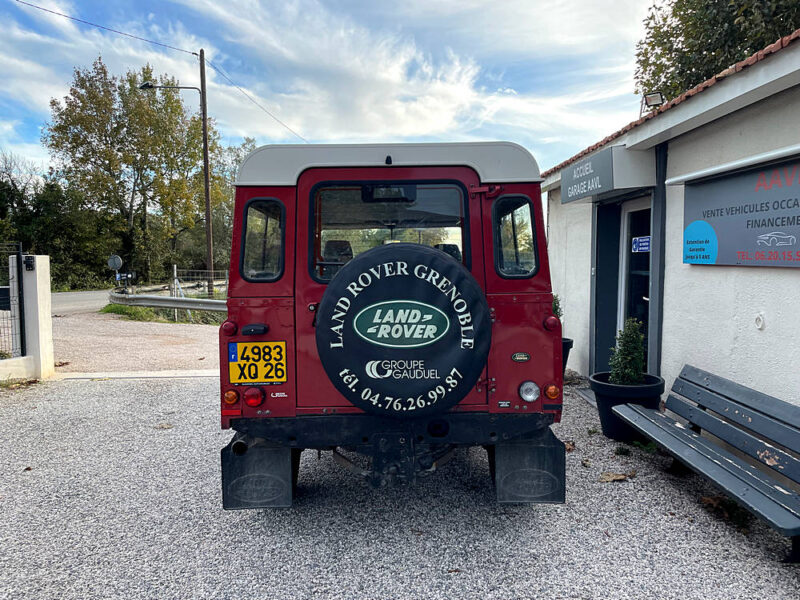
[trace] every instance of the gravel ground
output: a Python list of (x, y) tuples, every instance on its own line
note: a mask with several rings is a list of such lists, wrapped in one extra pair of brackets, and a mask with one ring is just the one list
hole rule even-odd
[[(496, 506), (482, 449), (462, 450), (441, 472), (415, 486), (375, 491), (335, 464), (329, 454), (304, 453), (294, 509), (222, 512), (219, 485), (219, 450), (231, 435), (217, 429), (216, 382), (212, 379), (141, 379), (51, 382), (0, 396), (0, 423), (4, 438), (0, 469), (0, 597), (5, 598), (391, 598), (647, 598), (762, 599), (797, 598), (800, 568), (781, 564), (789, 542), (755, 520), (745, 534), (705, 509), (698, 500), (717, 493), (699, 477), (677, 478), (664, 472), (669, 460), (634, 448), (629, 456), (616, 456), (616, 444), (588, 431), (600, 427), (593, 409), (569, 392), (564, 423), (556, 428), (560, 438), (575, 441), (575, 450), (567, 455), (568, 499), (566, 505)], [(602, 471), (632, 472), (637, 476), (622, 483), (598, 483)]]
[(129, 321), (117, 315), (88, 312), (74, 314), (68, 313), (53, 318), (54, 353), (58, 372), (148, 371), (153, 370), (198, 369), (215, 369), (219, 367), (218, 327), (214, 325), (203, 325)]

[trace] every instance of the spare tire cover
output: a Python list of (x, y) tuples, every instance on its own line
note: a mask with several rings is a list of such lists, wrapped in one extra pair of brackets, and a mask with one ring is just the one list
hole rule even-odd
[(321, 362), (332, 383), (352, 404), (370, 413), (407, 419), (439, 413), (455, 405), (469, 393), (483, 371), (491, 342), (491, 323), (487, 301), (477, 282), (462, 264), (440, 250), (417, 244), (397, 243), (378, 247), (362, 253), (344, 265), (329, 284), (319, 306), (316, 324), (316, 343)]

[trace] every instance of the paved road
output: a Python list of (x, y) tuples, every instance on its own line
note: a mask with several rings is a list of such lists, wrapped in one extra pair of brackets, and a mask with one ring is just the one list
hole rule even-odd
[(91, 312), (96, 312), (108, 303), (108, 290), (100, 291), (68, 292), (52, 293), (52, 314), (62, 315), (66, 315)]
[[(629, 456), (616, 455), (617, 444), (589, 431), (598, 427), (596, 413), (574, 395), (567, 396), (564, 423), (555, 428), (562, 439), (574, 439), (577, 449), (567, 455), (567, 505), (496, 506), (483, 449), (460, 450), (446, 468), (412, 487), (373, 490), (334, 463), (329, 453), (303, 452), (297, 500), (293, 509), (225, 512), (220, 509), (219, 450), (231, 435), (218, 429), (217, 381), (207, 378), (45, 382), (23, 391), (0, 392), (0, 429), (3, 433), (0, 475), (0, 598), (126, 598), (205, 598), (356, 599), (399, 598), (517, 599), (521, 598), (712, 599), (797, 598), (800, 569), (779, 563), (790, 544), (758, 521), (745, 533), (703, 508), (699, 497), (718, 494), (698, 477), (677, 478), (665, 473), (666, 459), (632, 448)], [(637, 472), (633, 479), (620, 483), (599, 483), (602, 471)]]

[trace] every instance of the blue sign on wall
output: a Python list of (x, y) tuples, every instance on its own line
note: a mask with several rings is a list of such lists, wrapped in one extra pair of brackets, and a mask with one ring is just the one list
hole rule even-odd
[(651, 236), (632, 237), (632, 253), (646, 253), (650, 251)]

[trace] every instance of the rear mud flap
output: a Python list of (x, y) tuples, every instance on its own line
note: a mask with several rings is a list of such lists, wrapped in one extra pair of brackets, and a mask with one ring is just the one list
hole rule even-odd
[(537, 437), (500, 443), (491, 448), (489, 453), (493, 468), (498, 503), (565, 503), (565, 446), (548, 427)]
[[(250, 442), (245, 443), (245, 438), (236, 436), (221, 452), (223, 508), (227, 510), (255, 508), (282, 508), (291, 507), (294, 487), (293, 464), (293, 453), (291, 448), (276, 447)], [(294, 463), (299, 461), (299, 451), (295, 451)]]

